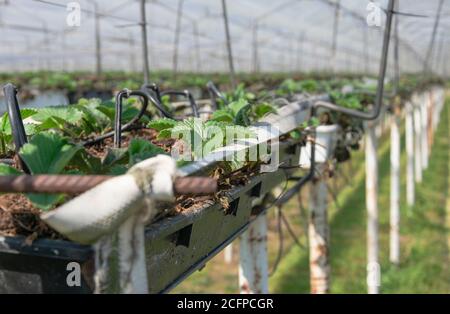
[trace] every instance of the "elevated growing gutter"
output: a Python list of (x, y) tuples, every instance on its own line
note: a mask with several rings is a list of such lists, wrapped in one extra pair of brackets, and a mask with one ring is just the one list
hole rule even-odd
[[(292, 175), (300, 161), (301, 142), (288, 140), (279, 143), (280, 151), (278, 163), (291, 170), (280, 168), (272, 172), (262, 173), (250, 178), (248, 184), (237, 187), (228, 192), (230, 207), (227, 211), (218, 203), (206, 202), (199, 208), (187, 210), (174, 217), (167, 217), (146, 227), (145, 234), (146, 257), (149, 289), (151, 293), (167, 292), (190, 274), (201, 267), (224, 247), (242, 233), (259, 212), (252, 212), (252, 201), (264, 195), (276, 186), (284, 182)], [(94, 252), (91, 246), (82, 245), (67, 241), (43, 239), (36, 240), (31, 246), (24, 246), (24, 237), (0, 237), (0, 292), (24, 292), (47, 293), (51, 292), (74, 293), (88, 293), (93, 292)], [(302, 98), (279, 109), (277, 114), (270, 114), (254, 125), (253, 129), (259, 136), (258, 141), (242, 141), (223, 149), (226, 156), (247, 151), (258, 144), (278, 141), (280, 135), (288, 133), (310, 119), (312, 105), (318, 101), (328, 101), (328, 96), (317, 96), (306, 98)], [(189, 176), (204, 174), (215, 167), (218, 162), (217, 157), (223, 160), (223, 151), (218, 155), (212, 154), (179, 169), (180, 176)], [(81, 287), (70, 287), (66, 285), (67, 265), (70, 261), (80, 263), (83, 276)], [(110, 290), (114, 291), (117, 284), (117, 278), (110, 278)], [(271, 126), (278, 131), (268, 132), (267, 125)]]

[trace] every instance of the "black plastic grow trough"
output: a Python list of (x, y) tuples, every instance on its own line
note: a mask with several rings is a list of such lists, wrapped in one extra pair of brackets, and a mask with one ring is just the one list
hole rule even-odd
[[(252, 218), (252, 200), (263, 195), (284, 181), (293, 171), (280, 169), (274, 172), (255, 175), (245, 186), (240, 186), (229, 192), (230, 207), (226, 212), (219, 203), (208, 204), (201, 208), (184, 212), (176, 216), (163, 219), (149, 226), (146, 230), (146, 249), (149, 289), (151, 293), (167, 292), (190, 274), (201, 267), (225, 246), (239, 236), (247, 227)], [(24, 237), (0, 237), (0, 293), (93, 293), (94, 251), (92, 247), (78, 244), (67, 241), (44, 239), (34, 241), (32, 245), (26, 245)], [(288, 141), (280, 143), (280, 160), (286, 167), (298, 164), (301, 145), (297, 142)], [(72, 270), (66, 268), (70, 262), (77, 262), (81, 267), (81, 286), (67, 286), (67, 277)], [(117, 284), (113, 278), (110, 285)]]

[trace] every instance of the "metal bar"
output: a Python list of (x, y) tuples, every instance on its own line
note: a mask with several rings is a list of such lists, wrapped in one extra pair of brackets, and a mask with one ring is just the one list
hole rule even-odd
[(253, 50), (252, 59), (252, 66), (254, 74), (259, 72), (258, 47), (258, 23), (256, 22), (254, 22), (252, 26), (252, 46)]
[[(401, 112), (397, 98), (395, 98), (393, 105), (393, 113), (391, 119), (391, 139), (390, 162), (391, 166), (390, 189), (390, 262), (395, 265), (398, 265), (400, 261), (400, 239), (399, 235), (400, 221), (400, 154), (401, 150), (400, 145), (400, 116)], [(397, 97), (400, 75), (399, 60), (398, 17), (395, 17), (394, 32), (394, 93)], [(396, 3), (395, 8), (398, 8), (398, 3)]]
[[(78, 194), (86, 191), (101, 183), (113, 178), (115, 176), (101, 175), (21, 175), (13, 176), (0, 176), (0, 193), (57, 193)], [(180, 177), (175, 179), (174, 184), (174, 190), (176, 194), (188, 194), (205, 195), (217, 192), (217, 180), (207, 177)]]
[(252, 222), (247, 230), (241, 235), (239, 244), (240, 248), (239, 280), (240, 292), (244, 294), (264, 294), (268, 293), (268, 272), (267, 243), (267, 218), (265, 213), (260, 215)]
[(173, 76), (175, 80), (177, 78), (178, 66), (178, 53), (179, 43), (181, 28), (181, 23), (183, 8), (184, 0), (178, 0), (178, 3), (177, 14), (174, 41), (173, 62)]
[(390, 198), (390, 262), (397, 266), (400, 261), (400, 239), (399, 235), (400, 221), (400, 108), (396, 106), (393, 116), (392, 114), (391, 131), (391, 140), (390, 161), (391, 165)]
[(437, 12), (436, 13), (435, 22), (433, 28), (432, 36), (430, 42), (425, 59), (424, 68), (424, 72), (428, 72), (430, 70), (429, 68), (430, 64), (429, 63), (433, 48), (436, 36), (437, 30), (439, 26), (440, 19), (442, 7), (444, 2), (443, 0), (440, 0), (438, 6)]
[(336, 58), (337, 42), (337, 38), (339, 25), (340, 5), (340, 0), (336, 0), (334, 16), (333, 28), (332, 39), (332, 46), (331, 50), (332, 54), (331, 56), (332, 64), (332, 70), (334, 74), (336, 71)]
[(198, 25), (196, 21), (193, 21), (193, 30), (195, 49), (196, 66), (196, 70), (199, 74), (201, 71), (201, 66), (200, 51), (199, 34), (198, 29)]
[[(399, 58), (399, 43), (398, 24), (399, 20), (397, 15), (397, 17), (395, 17), (394, 30), (394, 95), (397, 95), (398, 90), (399, 86), (400, 73)], [(395, 5), (395, 8), (398, 8), (398, 1)]]
[(222, 9), (226, 38), (226, 44), (228, 55), (228, 59), (230, 75), (230, 79), (233, 90), (234, 89), (236, 88), (235, 72), (234, 65), (232, 49), (231, 38), (229, 28), (228, 15), (227, 13), (226, 0), (222, 0)]
[(142, 44), (143, 64), (144, 78), (144, 84), (149, 84), (149, 66), (148, 51), (147, 30), (146, 12), (146, 8), (145, 6), (146, 0), (140, 0), (140, 6), (141, 20), (140, 24), (141, 28)]
[(100, 29), (100, 16), (98, 12), (98, 5), (96, 1), (93, 2), (94, 6), (95, 26), (95, 38), (96, 68), (96, 73), (98, 77), (101, 74), (102, 70), (101, 42)]

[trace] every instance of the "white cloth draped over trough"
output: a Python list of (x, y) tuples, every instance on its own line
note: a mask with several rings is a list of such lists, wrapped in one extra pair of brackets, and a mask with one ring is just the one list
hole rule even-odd
[(97, 256), (96, 275), (97, 293), (109, 285), (103, 281), (109, 279), (109, 255), (112, 250), (112, 235), (117, 232), (118, 241), (116, 250), (118, 254), (120, 291), (124, 293), (147, 293), (148, 289), (144, 245), (144, 227), (157, 213), (154, 205), (154, 201), (170, 201), (174, 199), (173, 188), (173, 181), (176, 171), (175, 161), (171, 157), (163, 155), (142, 161), (131, 168), (127, 174), (111, 179), (76, 197), (53, 211), (42, 215), (42, 219), (56, 230), (74, 241), (89, 244), (97, 242), (95, 246)]

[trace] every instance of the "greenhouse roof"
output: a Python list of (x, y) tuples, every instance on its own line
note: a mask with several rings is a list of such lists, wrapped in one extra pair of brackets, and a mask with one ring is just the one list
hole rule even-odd
[[(251, 71), (257, 69), (264, 71), (327, 70), (374, 73), (378, 70), (387, 1), (333, 0), (227, 0), (227, 5), (235, 66), (237, 71)], [(64, 70), (94, 70), (96, 61), (95, 20), (95, 4), (98, 8), (102, 64), (105, 69), (118, 70), (138, 70), (142, 68), (140, 17), (140, 0), (78, 0), (81, 10), (80, 26), (69, 26), (67, 4), (75, 1), (51, 0), (0, 0), (0, 71), (14, 71), (43, 69)], [(181, 7), (178, 69), (185, 71), (224, 71), (228, 69), (226, 44), (221, 0), (146, 0), (150, 69), (171, 69), (173, 65), (176, 37), (178, 7)], [(445, 31), (450, 25), (450, 1), (440, 0), (399, 0), (395, 18), (398, 24), (400, 66), (402, 72), (422, 72), (428, 55), (430, 67), (439, 74), (448, 74), (448, 68), (444, 62), (448, 52), (449, 40)], [(390, 49), (392, 62), (395, 49)]]

